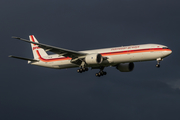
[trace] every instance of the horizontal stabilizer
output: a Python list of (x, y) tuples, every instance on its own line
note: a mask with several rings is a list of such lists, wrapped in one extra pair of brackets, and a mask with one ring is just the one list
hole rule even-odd
[(17, 39), (22, 39), (19, 37), (12, 36), (12, 38)]
[(31, 61), (34, 62), (38, 62), (39, 60), (32, 59), (20, 57), (10, 55), (9, 57), (15, 58), (23, 60)]

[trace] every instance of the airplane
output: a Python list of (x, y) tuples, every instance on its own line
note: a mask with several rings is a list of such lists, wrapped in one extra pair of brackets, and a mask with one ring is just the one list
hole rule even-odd
[[(77, 51), (61, 48), (48, 45), (44, 44), (38, 42), (34, 35), (30, 35), (28, 40), (18, 37), (11, 37), (17, 39), (18, 39), (31, 44), (34, 59), (32, 59), (10, 55), (9, 57), (20, 59), (28, 61), (28, 64), (40, 66), (50, 68), (59, 69), (63, 69), (79, 67), (78, 71), (76, 72), (81, 73), (89, 70), (87, 69), (89, 68), (93, 69), (97, 69), (101, 70), (99, 72), (94, 75), (98, 77), (108, 74), (104, 70), (104, 68), (110, 66), (114, 67), (120, 71), (123, 72), (129, 72), (133, 71), (134, 67), (134, 62), (150, 61), (155, 60), (157, 61), (156, 67), (159, 68), (160, 66), (160, 61), (162, 61), (165, 57), (169, 56), (172, 52), (168, 47), (163, 45), (157, 44), (147, 44), (137, 45), (125, 46), (109, 48), (81, 51)], [(48, 55), (46, 51), (49, 51), (54, 53), (56, 53), (52, 55)]]

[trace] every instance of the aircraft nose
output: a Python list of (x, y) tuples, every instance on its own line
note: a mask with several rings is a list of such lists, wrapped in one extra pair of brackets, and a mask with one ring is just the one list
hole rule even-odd
[(166, 55), (170, 55), (172, 52), (172, 50), (168, 49), (170, 50), (166, 51)]
[(172, 50), (170, 50), (169, 53), (170, 55), (172, 52)]
[(167, 50), (162, 52), (164, 56), (167, 56), (171, 54), (172, 52), (173, 51), (169, 49)]

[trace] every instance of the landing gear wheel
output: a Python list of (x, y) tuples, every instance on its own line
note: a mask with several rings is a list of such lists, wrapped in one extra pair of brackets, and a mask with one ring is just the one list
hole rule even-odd
[(88, 68), (85, 68), (85, 71), (88, 71)]
[(107, 72), (101, 71), (100, 72), (95, 74), (98, 78), (99, 77), (107, 74)]
[(99, 71), (98, 75), (101, 76), (101, 73)]
[(99, 73), (94, 74), (97, 76), (95, 77), (100, 77), (99, 74)]
[(82, 68), (83, 73), (85, 70), (85, 68)]
[(161, 66), (158, 64), (155, 66), (158, 68)]
[(100, 76), (103, 76), (105, 74), (103, 73), (105, 72), (101, 71), (99, 72)]
[(79, 73), (80, 72), (78, 68), (77, 72)]
[(78, 69), (77, 71), (78, 73), (82, 73), (84, 71), (82, 69)]
[(82, 73), (83, 72), (88, 71), (88, 68), (81, 68), (77, 70), (78, 73)]

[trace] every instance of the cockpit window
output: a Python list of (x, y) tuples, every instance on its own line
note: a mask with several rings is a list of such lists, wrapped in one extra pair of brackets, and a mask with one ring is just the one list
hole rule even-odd
[(170, 49), (167, 47), (163, 47), (163, 49)]

